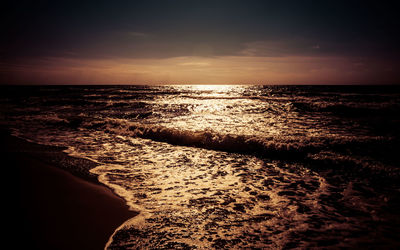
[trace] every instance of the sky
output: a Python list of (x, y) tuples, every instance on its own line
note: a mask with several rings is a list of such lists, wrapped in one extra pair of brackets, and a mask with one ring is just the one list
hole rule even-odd
[(387, 1), (301, 1), (216, 0), (212, 1), (178, 0), (112, 1), (9, 1), (2, 4), (0, 51), (0, 84), (400, 84), (399, 20), (398, 15), (400, 4)]

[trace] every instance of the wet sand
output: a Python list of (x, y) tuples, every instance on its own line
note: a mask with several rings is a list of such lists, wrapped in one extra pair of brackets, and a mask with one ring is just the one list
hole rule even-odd
[[(27, 249), (103, 249), (114, 230), (129, 218), (134, 217), (137, 213), (130, 211), (122, 199), (113, 194), (110, 190), (103, 186), (75, 176), (68, 172), (52, 165), (39, 151), (45, 152), (49, 148), (45, 147), (40, 150), (41, 145), (30, 144), (1, 132), (1, 150), (2, 158), (6, 163), (2, 168), (7, 168), (7, 184), (3, 187), (8, 198), (6, 215), (10, 215), (8, 219), (12, 218), (7, 231), (7, 239), (17, 246)], [(54, 155), (65, 154), (55, 150), (50, 154)], [(65, 155), (61, 158), (69, 157)]]

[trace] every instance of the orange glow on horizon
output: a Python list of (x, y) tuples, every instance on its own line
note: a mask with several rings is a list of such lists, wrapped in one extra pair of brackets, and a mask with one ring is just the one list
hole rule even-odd
[(369, 63), (357, 58), (331, 57), (304, 57), (300, 56), (284, 57), (224, 56), (226, 57), (178, 57), (162, 59), (99, 59), (49, 58), (21, 63), (14, 65), (2, 66), (2, 74), (8, 76), (2, 78), (12, 82), (20, 83), (49, 84), (322, 84), (365, 83), (378, 80), (382, 81), (383, 73), (388, 73), (387, 69), (382, 68), (378, 63)]

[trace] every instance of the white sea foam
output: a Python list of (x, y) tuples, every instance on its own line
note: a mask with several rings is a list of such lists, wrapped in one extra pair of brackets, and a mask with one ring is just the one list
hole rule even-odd
[[(358, 242), (369, 242), (372, 237), (371, 218), (379, 218), (383, 224), (396, 218), (395, 213), (388, 213), (383, 204), (397, 196), (398, 162), (394, 152), (398, 145), (398, 121), (393, 114), (399, 107), (399, 93), (355, 92), (327, 87), (209, 86), (204, 87), (182, 86), (119, 86), (115, 87), (89, 88), (72, 87), (37, 90), (38, 96), (28, 92), (14, 102), (2, 98), (2, 124), (11, 127), (18, 136), (40, 143), (67, 147), (66, 153), (95, 161), (100, 165), (91, 171), (97, 175), (100, 181), (126, 200), (131, 209), (140, 211), (142, 215), (120, 227), (114, 234), (108, 245), (109, 249), (134, 245), (146, 248), (252, 248), (319, 247), (325, 244), (336, 247), (350, 247), (342, 238), (354, 239)], [(385, 227), (375, 229), (383, 233)]]

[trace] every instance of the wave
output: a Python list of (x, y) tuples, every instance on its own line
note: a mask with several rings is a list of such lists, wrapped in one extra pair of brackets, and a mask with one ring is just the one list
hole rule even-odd
[(373, 107), (366, 105), (362, 105), (362, 106), (358, 104), (358, 106), (349, 104), (333, 104), (319, 103), (297, 102), (293, 102), (292, 105), (297, 111), (302, 112), (313, 112), (328, 113), (339, 116), (352, 117), (378, 116), (393, 116), (396, 114), (399, 107), (398, 105), (388, 104), (383, 103), (378, 106)]
[(276, 138), (268, 137), (269, 138), (245, 135), (221, 134), (210, 130), (198, 131), (192, 131), (166, 127), (157, 125), (145, 124), (118, 119), (108, 119), (105, 121), (97, 121), (86, 124), (87, 129), (103, 130), (106, 132), (135, 137), (161, 142), (165, 142), (174, 145), (195, 147), (214, 150), (236, 153), (242, 153), (260, 155), (273, 158), (277, 157), (294, 158), (298, 158), (305, 157), (308, 153), (317, 151), (322, 145), (319, 143), (312, 143), (308, 140), (305, 140), (289, 138), (279, 141)]
[(206, 95), (202, 96), (192, 95), (181, 95), (178, 97), (183, 98), (193, 99), (202, 100), (244, 100), (248, 100), (248, 99), (252, 100), (256, 99), (257, 100), (266, 100), (271, 99), (273, 98), (261, 96), (246, 95), (242, 96), (238, 96), (214, 95)]
[(100, 121), (94, 121), (84, 124), (87, 129), (101, 130), (107, 133), (131, 137), (135, 137), (182, 146), (187, 146), (227, 152), (254, 155), (261, 158), (298, 162), (303, 162), (314, 171), (320, 172), (327, 170), (322, 167), (328, 165), (333, 172), (345, 172), (350, 176), (361, 171), (367, 176), (378, 179), (382, 177), (398, 180), (400, 177), (398, 173), (398, 160), (393, 149), (389, 150), (391, 146), (400, 144), (396, 139), (376, 136), (354, 137), (309, 137), (289, 136), (267, 137), (244, 135), (222, 134), (211, 130), (197, 131), (191, 131), (151, 124), (144, 124), (136, 122), (132, 122), (122, 119), (108, 119)]

